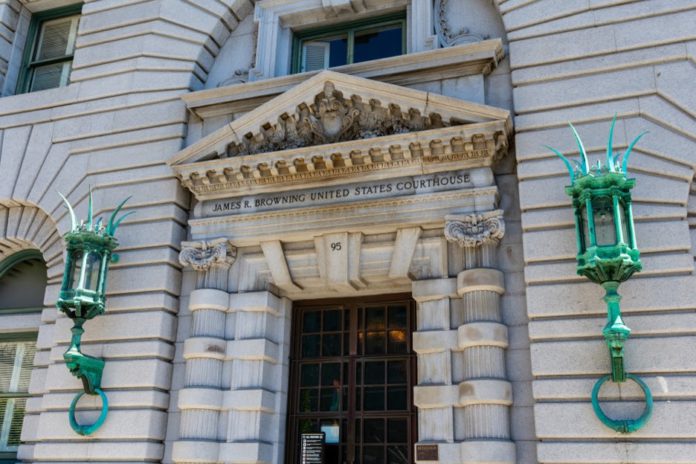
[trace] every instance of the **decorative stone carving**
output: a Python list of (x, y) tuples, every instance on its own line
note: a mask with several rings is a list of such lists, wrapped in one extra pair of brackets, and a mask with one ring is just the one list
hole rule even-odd
[(446, 216), (446, 223), (444, 231), (446, 239), (451, 242), (455, 242), (464, 247), (476, 247), (489, 244), (497, 245), (503, 237), (505, 233), (505, 229), (502, 209), (480, 214), (456, 215), (450, 215)]
[(435, 22), (435, 28), (438, 39), (442, 47), (448, 47), (465, 43), (478, 42), (488, 39), (489, 36), (471, 33), (468, 28), (463, 28), (456, 32), (452, 31), (451, 27), (448, 21), (447, 8), (448, 0), (435, 0), (435, 6), (437, 18)]
[(391, 104), (385, 108), (378, 99), (371, 99), (365, 103), (359, 95), (352, 95), (348, 98), (344, 97), (343, 92), (337, 91), (332, 81), (326, 81), (324, 85), (323, 91), (316, 96), (313, 104), (309, 105), (302, 103), (297, 106), (296, 113), (291, 115), (285, 113), (279, 116), (276, 125), (269, 122), (262, 125), (259, 132), (246, 134), (241, 143), (230, 143), (227, 147), (226, 156), (230, 157), (277, 151), (316, 145), (419, 131), (463, 124), (464, 122), (453, 120), (446, 124), (439, 113), (433, 113), (423, 116), (418, 109), (411, 108), (404, 112), (399, 105)]
[(232, 265), (236, 259), (237, 253), (236, 247), (232, 246), (226, 238), (220, 238), (215, 240), (194, 242), (186, 241), (182, 241), (182, 249), (179, 256), (179, 261), (183, 267), (190, 267), (197, 271), (207, 271), (212, 267), (228, 267)]

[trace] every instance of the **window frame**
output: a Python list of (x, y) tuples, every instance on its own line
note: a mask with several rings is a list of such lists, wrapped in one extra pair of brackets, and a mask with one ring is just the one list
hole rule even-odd
[(354, 64), (353, 60), (354, 56), (354, 41), (356, 33), (365, 30), (384, 28), (393, 25), (400, 25), (402, 33), (401, 42), (401, 55), (407, 54), (407, 16), (405, 10), (397, 13), (376, 17), (362, 19), (345, 23), (335, 24), (318, 28), (297, 31), (293, 33), (292, 48), (292, 59), (291, 74), (295, 74), (313, 71), (302, 71), (302, 65), (303, 57), (302, 46), (304, 42), (308, 42), (319, 39), (347, 34), (347, 63), (341, 66)]
[[(38, 337), (38, 332), (34, 331), (28, 331), (24, 332), (6, 333), (0, 335), (0, 343), (11, 343), (32, 342), (36, 342)], [(17, 462), (17, 451), (4, 450), (0, 449), (0, 464), (13, 464)], [(0, 399), (4, 400), (29, 398), (33, 396), (28, 392), (0, 392)], [(2, 427), (4, 423), (4, 417), (0, 417), (0, 433), (2, 433)]]
[[(32, 14), (31, 21), (27, 33), (27, 37), (22, 58), (22, 63), (18, 79), (17, 94), (26, 93), (30, 93), (29, 86), (34, 74), (33, 70), (38, 66), (68, 61), (72, 62), (74, 58), (74, 49), (73, 54), (61, 56), (60, 58), (54, 58), (37, 61), (32, 60), (39, 42), (39, 36), (42, 26), (45, 22), (77, 15), (81, 15), (82, 3), (75, 4)], [(68, 76), (68, 83), (65, 85), (70, 85), (70, 80)], [(79, 27), (79, 18), (78, 20), (78, 29)]]

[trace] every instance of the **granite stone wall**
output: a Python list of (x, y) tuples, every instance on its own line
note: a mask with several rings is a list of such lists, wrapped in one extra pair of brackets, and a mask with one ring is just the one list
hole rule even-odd
[[(690, 1), (512, 0), (496, 2), (507, 32), (512, 75), (520, 201), (533, 381), (534, 416), (540, 463), (696, 463), (696, 444), (693, 432), (695, 373), (692, 337), (695, 329), (689, 316), (696, 304), (693, 250), (687, 205), (696, 163), (695, 100), (693, 95), (696, 5)], [(596, 378), (610, 371), (608, 355), (600, 333), (606, 317), (599, 287), (575, 275), (575, 249), (571, 210), (562, 188), (568, 181), (562, 165), (542, 144), (548, 144), (574, 156), (579, 154), (566, 122), (574, 122), (592, 158), (605, 151), (611, 117), (618, 116), (614, 150), (625, 150), (629, 141), (643, 130), (651, 131), (639, 143), (629, 165), (629, 174), (638, 180), (634, 195), (637, 236), (645, 270), (620, 288), (625, 322), (634, 330), (627, 346), (627, 369), (645, 379), (656, 398), (653, 418), (644, 429), (623, 437), (602, 425), (593, 415), (589, 395)], [(607, 412), (617, 417), (636, 417), (643, 406), (636, 388), (605, 387), (602, 391), (609, 399), (626, 399), (626, 404), (606, 403)]]

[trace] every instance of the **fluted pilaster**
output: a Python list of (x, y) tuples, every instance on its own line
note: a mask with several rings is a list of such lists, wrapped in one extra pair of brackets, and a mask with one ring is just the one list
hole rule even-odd
[[(456, 293), (461, 300), (455, 305), (459, 312), (457, 332), (458, 342), (452, 353), (452, 381), (459, 386), (458, 404), (454, 407), (454, 437), (456, 442), (460, 442), (460, 462), (469, 464), (489, 462), (515, 463), (515, 446), (510, 440), (510, 407), (512, 403), (512, 389), (507, 377), (505, 365), (505, 350), (508, 345), (507, 327), (501, 322), (500, 297), (505, 291), (503, 273), (496, 269), (496, 249), (505, 232), (501, 210), (481, 214), (448, 216), (445, 231), (446, 238), (463, 248), (465, 269), (458, 273), (456, 283)], [(494, 448), (489, 443), (497, 443)]]

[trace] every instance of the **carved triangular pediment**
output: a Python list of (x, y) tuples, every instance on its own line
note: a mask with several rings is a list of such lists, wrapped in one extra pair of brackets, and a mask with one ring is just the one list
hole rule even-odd
[(506, 110), (468, 102), (435, 94), (330, 71), (324, 71), (271, 100), (183, 150), (170, 160), (170, 165), (179, 165), (204, 160), (254, 154), (368, 138), (419, 131), (466, 124), (502, 120), (509, 126), (510, 114)]
[(403, 169), (411, 165), (416, 171), (423, 162), (475, 160), (477, 165), (489, 165), (506, 150), (511, 131), (511, 119), (508, 111), (427, 92), (334, 72), (324, 71), (258, 107), (181, 151), (169, 161), (186, 186), (198, 196), (227, 195), (254, 185), (283, 184), (306, 181), (326, 175), (334, 177), (397, 166)]

